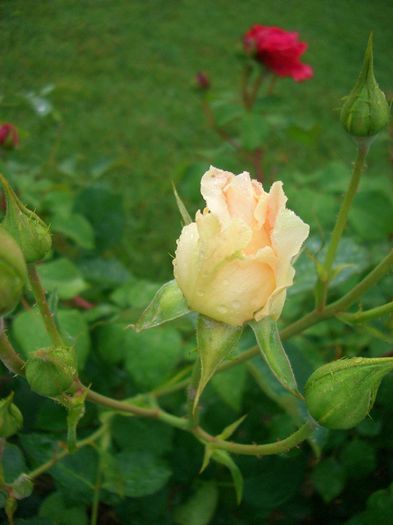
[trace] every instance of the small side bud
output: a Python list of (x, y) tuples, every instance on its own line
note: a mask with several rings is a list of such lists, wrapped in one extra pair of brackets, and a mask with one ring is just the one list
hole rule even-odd
[(8, 438), (15, 434), (22, 428), (23, 424), (23, 417), (19, 409), (13, 402), (14, 393), (12, 392), (8, 397), (0, 400), (0, 437), (4, 438)]
[(1, 148), (8, 150), (15, 149), (19, 143), (19, 136), (16, 127), (12, 124), (8, 123), (4, 123), (0, 125), (0, 144)]
[(305, 399), (308, 410), (314, 419), (323, 426), (333, 429), (348, 429), (356, 426), (368, 415), (372, 408), (382, 379), (386, 374), (393, 370), (393, 358), (350, 358), (331, 362), (317, 369), (309, 378), (305, 387)]
[(210, 89), (211, 85), (210, 79), (209, 79), (208, 75), (204, 72), (198, 72), (195, 77), (195, 83), (197, 88), (202, 91), (206, 91)]
[(347, 132), (355, 137), (370, 137), (375, 135), (385, 127), (389, 120), (389, 106), (384, 93), (379, 87), (374, 75), (373, 62), (373, 54), (372, 35), (370, 35), (367, 48), (364, 57), (363, 65), (358, 79), (350, 94), (346, 97), (341, 110), (340, 119), (342, 124)]
[(0, 181), (4, 188), (7, 206), (5, 216), (2, 225), (20, 246), (25, 258), (28, 263), (36, 262), (44, 258), (48, 253), (51, 247), (52, 241), (48, 226), (42, 221), (38, 215), (24, 206), (4, 177), (0, 175)]
[(15, 241), (5, 229), (0, 226), (0, 317), (12, 311), (18, 302), (22, 293), (27, 277), (27, 273), (25, 261), (21, 249)]
[(38, 350), (30, 355), (26, 363), (26, 378), (32, 390), (40, 395), (50, 397), (62, 394), (71, 386), (76, 374), (76, 365), (75, 352), (72, 347), (50, 347)]

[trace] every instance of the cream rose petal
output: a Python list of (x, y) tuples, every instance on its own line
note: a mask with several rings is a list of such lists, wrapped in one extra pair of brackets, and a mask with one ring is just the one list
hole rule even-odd
[(294, 256), (298, 254), (303, 243), (309, 235), (309, 226), (305, 223), (291, 210), (285, 209), (277, 216), (271, 236), (272, 246), (279, 259), (286, 261), (291, 261)]
[(250, 227), (254, 227), (254, 212), (257, 202), (253, 186), (252, 186), (249, 173), (244, 172), (232, 179), (232, 180), (224, 189), (227, 205), (231, 217), (240, 219), (247, 223)]
[(199, 236), (198, 229), (195, 222), (183, 227), (181, 234), (177, 242), (177, 246), (175, 259), (173, 260), (174, 274), (175, 278), (186, 297), (191, 294), (192, 294), (195, 287), (195, 283), (198, 276), (199, 266), (199, 254), (198, 250)]
[(224, 188), (236, 177), (232, 173), (212, 167), (204, 174), (201, 180), (201, 193), (206, 203), (209, 210), (219, 218), (222, 224), (225, 224), (229, 222), (231, 218), (224, 192)]
[(240, 325), (249, 320), (253, 319), (254, 315), (260, 304), (264, 304), (270, 296), (275, 286), (274, 271), (271, 266), (272, 262), (275, 258), (270, 248), (266, 246), (266, 249), (260, 252), (258, 257), (234, 259), (223, 264), (210, 282), (207, 293), (198, 302), (199, 311), (213, 318), (235, 326)]

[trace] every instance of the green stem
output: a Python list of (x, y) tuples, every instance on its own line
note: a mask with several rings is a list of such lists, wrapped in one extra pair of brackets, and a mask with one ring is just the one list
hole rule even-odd
[(264, 80), (265, 79), (263, 70), (261, 70), (258, 75), (256, 79), (252, 88), (251, 93), (249, 93), (249, 96), (247, 105), (245, 106), (247, 110), (251, 110), (253, 107), (256, 101), (258, 93), (262, 84)]
[(383, 316), (393, 312), (393, 301), (382, 305), (365, 311), (361, 311), (353, 313), (344, 313), (339, 315), (339, 319), (352, 323), (360, 323), (375, 319)]
[(34, 264), (28, 264), (28, 274), (30, 283), (39, 309), (47, 331), (52, 341), (55, 346), (63, 346), (64, 344), (61, 336), (55, 322), (54, 317), (50, 309), (46, 299), (45, 292), (41, 283), (40, 277)]
[(323, 309), (326, 303), (328, 287), (332, 276), (332, 269), (338, 247), (347, 222), (348, 215), (353, 199), (356, 194), (359, 185), (360, 179), (366, 164), (366, 158), (369, 148), (369, 142), (361, 141), (358, 145), (358, 152), (349, 186), (342, 202), (341, 207), (332, 234), (323, 266), (323, 274), (320, 278), (319, 282), (320, 288), (320, 293), (318, 309)]
[[(29, 472), (27, 476), (32, 480), (38, 477), (54, 466), (56, 463), (68, 455), (69, 451), (66, 448), (56, 454), (49, 460), (35, 469)], [(91, 445), (100, 437), (107, 431), (106, 425), (103, 425), (95, 432), (86, 438), (77, 442), (76, 448), (77, 450), (84, 447), (84, 446)]]
[[(184, 429), (188, 428), (188, 423), (186, 419), (167, 413), (158, 407), (154, 408), (145, 408), (123, 401), (119, 401), (106, 396), (104, 396), (89, 389), (86, 396), (86, 399), (96, 404), (104, 406), (113, 410), (132, 414), (137, 416), (160, 420), (161, 421), (177, 428)], [(87, 388), (82, 385), (83, 388)]]
[(194, 435), (203, 442), (211, 444), (215, 447), (236, 454), (245, 455), (260, 456), (280, 454), (286, 452), (295, 447), (305, 440), (316, 428), (316, 422), (308, 421), (295, 432), (285, 439), (273, 443), (257, 445), (259, 444), (241, 444), (229, 441), (225, 441), (211, 435), (204, 431), (202, 428), (198, 427), (193, 431)]
[(0, 317), (0, 359), (10, 372), (14, 374), (20, 375), (24, 376), (24, 362), (19, 356), (9, 341), (5, 331), (4, 320)]

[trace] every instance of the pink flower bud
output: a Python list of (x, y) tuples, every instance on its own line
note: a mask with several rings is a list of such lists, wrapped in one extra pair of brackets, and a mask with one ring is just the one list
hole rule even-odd
[(3, 123), (5, 124), (0, 125), (0, 146), (6, 149), (14, 149), (18, 145), (19, 141), (19, 137), (17, 132), (17, 128), (12, 124), (8, 123)]
[(201, 90), (209, 90), (211, 86), (210, 80), (207, 74), (203, 72), (198, 72), (196, 75), (195, 79), (197, 87)]

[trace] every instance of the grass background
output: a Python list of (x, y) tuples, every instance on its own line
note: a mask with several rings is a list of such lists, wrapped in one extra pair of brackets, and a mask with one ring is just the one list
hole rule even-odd
[[(300, 85), (288, 80), (279, 81), (277, 92), (290, 98), (291, 113), (301, 119), (314, 118), (320, 125), (321, 131), (317, 146), (313, 151), (299, 149), (289, 160), (289, 167), (308, 172), (331, 160), (352, 161), (354, 147), (339, 126), (337, 111), (341, 97), (349, 92), (357, 75), (369, 32), (373, 30), (375, 37), (375, 65), (378, 82), (387, 92), (393, 85), (392, 34), (393, 3), (386, 0), (290, 0), (144, 0), (3, 0), (1, 4), (1, 43), (2, 57), (0, 91), (4, 95), (0, 119), (13, 122), (24, 131), (22, 146), (15, 156), (18, 161), (42, 166), (59, 138), (56, 162), (75, 156), (78, 162), (77, 183), (90, 185), (89, 167), (102, 160), (115, 159), (115, 166), (106, 176), (105, 181), (124, 195), (127, 215), (126, 234), (118, 252), (137, 275), (149, 277), (164, 277), (170, 274), (170, 259), (168, 253), (173, 251), (180, 224), (171, 192), (171, 181), (179, 178), (186, 163), (201, 161), (201, 150), (219, 144), (219, 139), (206, 128), (198, 99), (192, 89), (194, 74), (200, 70), (208, 71), (217, 92), (235, 89), (239, 82), (240, 64), (234, 56), (242, 35), (251, 24), (279, 25), (288, 30), (297, 30), (310, 47), (303, 60), (314, 67), (315, 78)], [(60, 136), (52, 121), (37, 119), (27, 107), (8, 102), (14, 95), (31, 90), (38, 91), (48, 83), (56, 86), (51, 98), (62, 117)], [(381, 157), (373, 151), (369, 160), (374, 170), (387, 170), (387, 151)], [(63, 178), (55, 163), (45, 163), (41, 175)]]

